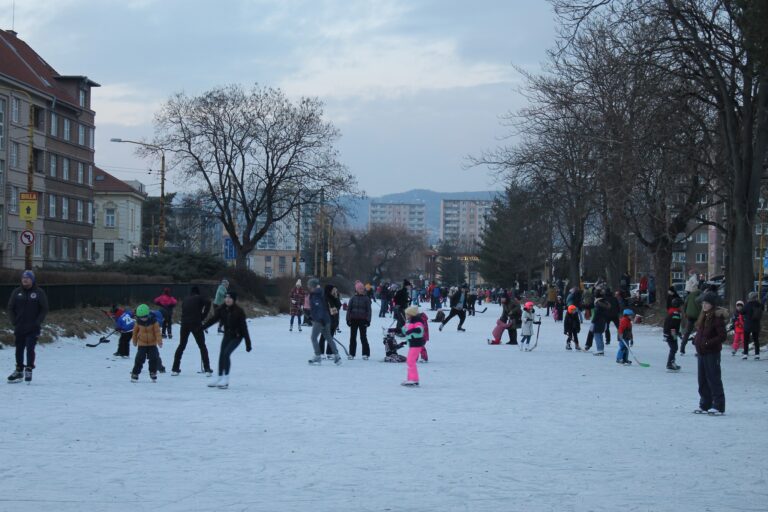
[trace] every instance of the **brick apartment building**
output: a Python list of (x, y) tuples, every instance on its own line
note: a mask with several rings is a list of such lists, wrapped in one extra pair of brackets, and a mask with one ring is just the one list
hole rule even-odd
[[(35, 240), (33, 248), (33, 264), (37, 267), (62, 267), (90, 259), (93, 228), (93, 197), (95, 114), (91, 107), (91, 89), (100, 86), (85, 76), (60, 74), (11, 30), (0, 30), (0, 187), (4, 193), (0, 196), (0, 267), (22, 268), (24, 264), (24, 247), (18, 238), (26, 223), (19, 219), (19, 193), (27, 191), (28, 159), (31, 149), (34, 169), (33, 189), (38, 195), (38, 218), (33, 225)], [(33, 129), (31, 147), (29, 132), (30, 123)]]

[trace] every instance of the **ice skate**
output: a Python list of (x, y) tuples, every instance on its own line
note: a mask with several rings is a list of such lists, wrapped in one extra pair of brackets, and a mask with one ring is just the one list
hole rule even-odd
[(24, 370), (24, 380), (27, 384), (31, 383), (32, 379), (32, 368), (28, 367), (27, 366)]
[(157, 373), (150, 373), (150, 378), (152, 383), (156, 383), (157, 381)]
[(216, 388), (222, 380), (223, 378), (224, 377), (220, 375), (217, 379), (211, 380), (212, 381), (208, 383), (207, 386), (211, 388)]
[(315, 357), (309, 360), (308, 363), (311, 365), (320, 365), (322, 360), (322, 357), (320, 356), (315, 356)]
[(137, 383), (138, 381), (138, 374), (131, 373), (133, 374), (130, 375), (130, 379), (132, 383)]
[(401, 386), (408, 387), (415, 387), (419, 386), (419, 382), (417, 381), (406, 380), (401, 383)]
[(22, 371), (18, 370), (16, 370), (7, 378), (7, 382), (10, 383), (17, 383), (22, 381), (24, 376), (23, 375)]
[(218, 381), (217, 388), (220, 389), (228, 389), (229, 381), (229, 374), (222, 376), (222, 378)]
[(334, 358), (334, 364), (338, 366), (342, 364), (342, 360), (340, 356), (336, 355)]

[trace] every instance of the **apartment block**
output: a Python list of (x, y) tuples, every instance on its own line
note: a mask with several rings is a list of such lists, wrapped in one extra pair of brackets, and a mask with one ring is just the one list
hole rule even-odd
[(426, 206), (422, 203), (381, 203), (371, 202), (369, 206), (369, 228), (374, 225), (384, 225), (404, 227), (411, 233), (422, 235), (426, 233), (427, 229), (426, 218)]
[(440, 235), (441, 240), (458, 244), (464, 252), (474, 253), (479, 248), (480, 236), (486, 227), (486, 220), (491, 212), (493, 201), (487, 200), (475, 200), (469, 199), (453, 200), (443, 199), (441, 202)]
[(37, 218), (32, 227), (35, 237), (33, 248), (33, 266), (66, 267), (90, 259), (94, 217), (93, 194), (95, 113), (91, 108), (91, 90), (99, 85), (83, 75), (61, 75), (18, 36), (16, 32), (0, 30), (0, 188), (3, 192), (0, 196), (0, 266), (12, 268), (24, 268), (24, 247), (18, 238), (26, 226), (26, 221), (20, 219), (19, 202), (21, 192), (37, 192)]

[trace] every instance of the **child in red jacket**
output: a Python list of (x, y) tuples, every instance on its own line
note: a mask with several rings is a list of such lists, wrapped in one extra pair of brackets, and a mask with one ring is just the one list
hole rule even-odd
[(736, 306), (736, 312), (733, 314), (732, 321), (734, 332), (732, 348), (732, 356), (736, 355), (739, 349), (743, 348), (744, 336), (744, 317), (743, 313), (744, 305), (744, 301), (737, 301)]
[(628, 360), (629, 352), (629, 347), (633, 343), (632, 324), (632, 317), (634, 316), (634, 312), (630, 309), (625, 309), (619, 324), (618, 336), (619, 340), (619, 349), (617, 354), (616, 361), (618, 364), (631, 365), (631, 361)]

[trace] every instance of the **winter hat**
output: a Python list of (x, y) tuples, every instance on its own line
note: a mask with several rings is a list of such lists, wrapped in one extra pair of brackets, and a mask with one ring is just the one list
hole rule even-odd
[(749, 302), (756, 301), (758, 300), (758, 296), (757, 292), (750, 292), (748, 295), (748, 300)]
[(407, 308), (406, 307), (405, 313), (407, 317), (411, 317), (411, 318), (415, 317), (420, 314), (419, 313), (419, 307), (417, 306), (411, 306)]
[(302, 282), (301, 279), (298, 279), (296, 282), (295, 286), (298, 288), (302, 286)]
[(365, 290), (365, 287), (361, 281), (356, 281), (354, 286), (357, 294), (364, 294)]
[(137, 307), (136, 312), (136, 317), (140, 318), (149, 316), (150, 312), (149, 308), (146, 304), (142, 304)]
[(673, 308), (677, 308), (681, 307), (682, 303), (682, 301), (680, 298), (676, 297), (671, 301), (671, 305)]
[(625, 309), (623, 312), (623, 315), (627, 316), (631, 316), (635, 314), (634, 313), (633, 310), (629, 309)]
[(308, 285), (310, 289), (314, 289), (319, 286), (320, 283), (318, 279), (316, 278), (312, 278), (308, 280)]
[(33, 271), (31, 270), (26, 270), (22, 273), (21, 278), (24, 279), (22, 278), (27, 278), (31, 280), (33, 284), (36, 282), (35, 276)]
[(568, 313), (574, 314), (577, 310), (577, 307), (574, 305), (569, 305), (567, 309)]
[(744, 302), (740, 300), (736, 302), (736, 306), (739, 307), (737, 306), (742, 306), (742, 307), (744, 306)]
[(237, 300), (237, 293), (233, 291), (228, 291), (225, 297), (230, 297), (235, 303)]
[(530, 302), (526, 302), (524, 306), (526, 310), (532, 310), (534, 307), (534, 303), (529, 301)]
[(221, 284), (226, 285), (224, 286), (228, 286), (229, 285), (229, 281), (226, 279), (222, 279)]
[(712, 305), (713, 306), (717, 306), (718, 302), (718, 297), (716, 293), (712, 292), (706, 292), (702, 295), (701, 302), (703, 303), (705, 302)]
[(200, 291), (198, 286), (192, 286), (190, 290), (190, 293), (194, 295), (200, 295)]

